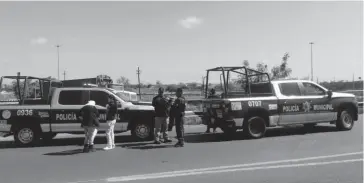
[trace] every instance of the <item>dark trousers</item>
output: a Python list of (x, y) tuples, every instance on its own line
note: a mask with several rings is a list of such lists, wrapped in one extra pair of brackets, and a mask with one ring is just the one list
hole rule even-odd
[(184, 117), (176, 117), (175, 120), (176, 132), (178, 140), (182, 142), (184, 141)]

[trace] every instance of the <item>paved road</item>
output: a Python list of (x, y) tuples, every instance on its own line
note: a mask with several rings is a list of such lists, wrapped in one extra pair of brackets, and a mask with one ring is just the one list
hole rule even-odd
[[(172, 144), (153, 145), (148, 142), (130, 142), (130, 138), (124, 135), (117, 137), (117, 148), (106, 152), (101, 150), (88, 154), (81, 153), (82, 136), (69, 137), (60, 135), (52, 144), (33, 148), (16, 148), (8, 141), (11, 137), (0, 143), (0, 182), (9, 183), (60, 183), (93, 182), (107, 183), (128, 181), (149, 183), (160, 182), (216, 182), (283, 183), (358, 183), (363, 181), (363, 120), (362, 115), (352, 131), (339, 132), (331, 125), (321, 125), (308, 132), (299, 127), (295, 127), (287, 129), (273, 129), (269, 131), (266, 138), (255, 140), (247, 140), (237, 136), (233, 141), (225, 141), (221, 134), (202, 134), (204, 127), (188, 127), (186, 137), (187, 145), (183, 148), (174, 148)], [(96, 148), (102, 148), (106, 141), (103, 136), (96, 139)]]

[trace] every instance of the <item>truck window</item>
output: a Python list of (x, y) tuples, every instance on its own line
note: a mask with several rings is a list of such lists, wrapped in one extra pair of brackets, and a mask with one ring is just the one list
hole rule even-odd
[(301, 93), (299, 87), (297, 83), (280, 83), (279, 86), (282, 94), (286, 96), (301, 96)]
[(90, 100), (94, 100), (96, 104), (97, 105), (101, 106), (106, 107), (106, 106), (108, 103), (108, 96), (109, 94), (103, 91), (90, 91)]
[(305, 91), (305, 95), (309, 96), (316, 95), (325, 95), (325, 91), (317, 86), (311, 83), (304, 82), (303, 84)]
[(75, 90), (70, 90), (68, 91), (61, 91), (59, 95), (59, 104), (64, 105), (85, 105), (87, 102), (87, 98), (86, 100), (87, 94), (85, 91)]

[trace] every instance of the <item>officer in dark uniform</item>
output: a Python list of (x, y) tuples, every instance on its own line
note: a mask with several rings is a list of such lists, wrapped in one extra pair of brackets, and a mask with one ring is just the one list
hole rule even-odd
[[(213, 128), (213, 133), (216, 133), (216, 128), (217, 128), (215, 124), (212, 123), (210, 118), (207, 116), (205, 116), (205, 120), (207, 120), (207, 128), (205, 133), (210, 133), (210, 129)], [(213, 87), (210, 91), (208, 98), (208, 99), (215, 98), (219, 98), (217, 94), (216, 96), (216, 92), (214, 88)]]
[(176, 98), (173, 103), (171, 109), (174, 121), (176, 126), (176, 130), (178, 141), (175, 145), (175, 147), (183, 147), (184, 145), (184, 120), (186, 105), (186, 101), (184, 97), (181, 95), (183, 95), (183, 91), (182, 88), (178, 88), (176, 92)]

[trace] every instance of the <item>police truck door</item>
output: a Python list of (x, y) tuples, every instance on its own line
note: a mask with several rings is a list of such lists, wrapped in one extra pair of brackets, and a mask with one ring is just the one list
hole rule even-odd
[(53, 132), (81, 132), (85, 130), (81, 127), (81, 123), (78, 119), (78, 115), (80, 110), (88, 101), (89, 95), (89, 91), (85, 90), (78, 90), (69, 89), (65, 90), (61, 90), (58, 96), (59, 96), (58, 100), (51, 103), (56, 105), (52, 106), (51, 115), (52, 116), (51, 123), (51, 128)]
[(299, 124), (305, 121), (306, 115), (302, 106), (304, 100), (302, 97), (301, 91), (297, 82), (286, 82), (280, 83), (278, 84), (278, 88), (276, 88), (276, 94), (278, 98), (278, 109), (280, 116), (279, 121), (279, 125)]
[(331, 101), (326, 94), (325, 90), (321, 88), (313, 83), (307, 82), (302, 82), (304, 83), (300, 83), (300, 87), (302, 88), (304, 92), (303, 93), (305, 97), (306, 101), (305, 100), (306, 110), (313, 114), (308, 116), (309, 118), (306, 119), (306, 122), (325, 122), (332, 121), (336, 115), (334, 111), (332, 106)]

